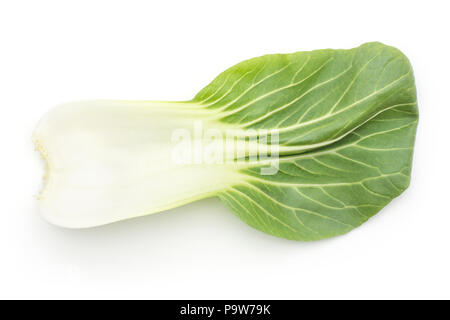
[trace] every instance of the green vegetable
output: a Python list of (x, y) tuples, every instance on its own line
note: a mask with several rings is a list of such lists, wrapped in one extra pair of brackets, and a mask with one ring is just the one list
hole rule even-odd
[(69, 103), (53, 109), (41, 121), (35, 131), (34, 140), (47, 162), (46, 183), (38, 201), (44, 215), (51, 223), (72, 228), (90, 227), (173, 208), (203, 198), (217, 196), (240, 218), (252, 227), (275, 236), (298, 240), (316, 240), (343, 234), (362, 224), (408, 187), (418, 114), (413, 73), (408, 59), (397, 49), (378, 43), (368, 43), (350, 50), (326, 50), (268, 55), (241, 62), (222, 73), (190, 101), (183, 102), (129, 101), (93, 101)]

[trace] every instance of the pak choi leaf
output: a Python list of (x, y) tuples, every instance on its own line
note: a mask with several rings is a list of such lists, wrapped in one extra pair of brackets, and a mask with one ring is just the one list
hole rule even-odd
[[(75, 228), (89, 227), (158, 212), (204, 198), (217, 196), (240, 218), (252, 227), (278, 237), (305, 241), (322, 239), (346, 233), (369, 219), (408, 187), (418, 114), (413, 72), (408, 60), (398, 49), (378, 43), (368, 43), (350, 50), (319, 50), (289, 54), (272, 54), (244, 61), (223, 72), (191, 100), (182, 102), (132, 101), (90, 101), (69, 103), (55, 108), (46, 115), (37, 126), (33, 138), (47, 162), (46, 182), (39, 198), (41, 210), (48, 221), (61, 226)], [(182, 161), (173, 161), (177, 142), (193, 153), (186, 154)], [(207, 151), (217, 154), (216, 161), (207, 161)], [(261, 150), (268, 151), (262, 157)]]

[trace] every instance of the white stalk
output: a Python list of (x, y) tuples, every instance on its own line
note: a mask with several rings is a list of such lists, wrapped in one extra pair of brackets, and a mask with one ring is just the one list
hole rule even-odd
[(200, 110), (191, 111), (196, 106), (184, 103), (112, 101), (89, 101), (70, 103), (54, 108), (40, 121), (33, 135), (33, 140), (47, 162), (47, 172), (45, 176), (45, 185), (39, 197), (39, 204), (42, 212), (47, 220), (56, 225), (73, 228), (91, 227), (129, 218), (153, 213), (171, 208), (196, 200), (214, 195), (239, 179), (239, 175), (234, 167), (221, 164), (189, 163), (191, 164), (174, 163), (172, 153), (174, 146), (172, 135), (175, 130), (182, 128), (192, 128), (195, 122), (199, 120), (207, 127), (217, 127), (218, 123), (210, 123)]

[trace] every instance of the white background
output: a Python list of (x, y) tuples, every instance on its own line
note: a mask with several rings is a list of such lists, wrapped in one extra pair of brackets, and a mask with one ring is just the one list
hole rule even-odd
[[(450, 90), (449, 61), (450, 55), (448, 1), (186, 1), (2, 1), (0, 5), (0, 109), (1, 164), (0, 193), (0, 298), (296, 298), (450, 298), (450, 213), (449, 174)], [(268, 53), (287, 52), (325, 48), (350, 48), (369, 41), (379, 41), (398, 47), (410, 58), (416, 75), (420, 116), (410, 188), (367, 223), (344, 236), (312, 243), (293, 242), (266, 235), (247, 226), (213, 198), (158, 214), (92, 229), (68, 230), (49, 225), (37, 211), (36, 198), (41, 185), (43, 165), (31, 142), (32, 130), (42, 115), (53, 106), (67, 101), (83, 99), (102, 99), (188, 100), (222, 70), (242, 60)]]

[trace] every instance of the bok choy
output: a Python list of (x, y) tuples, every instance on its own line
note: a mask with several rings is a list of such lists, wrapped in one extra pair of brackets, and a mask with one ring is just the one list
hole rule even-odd
[(48, 164), (44, 186), (38, 201), (45, 219), (57, 225), (72, 228), (91, 227), (158, 212), (208, 197), (218, 197), (241, 219), (254, 228), (275, 236), (305, 241), (322, 239), (346, 233), (369, 219), (409, 186), (414, 141), (418, 117), (414, 76), (408, 59), (397, 49), (378, 43), (368, 43), (350, 50), (325, 50), (267, 55), (241, 62), (219, 75), (190, 101), (176, 102), (142, 101), (90, 101), (69, 103), (56, 107), (43, 117), (34, 132), (33, 140)]

